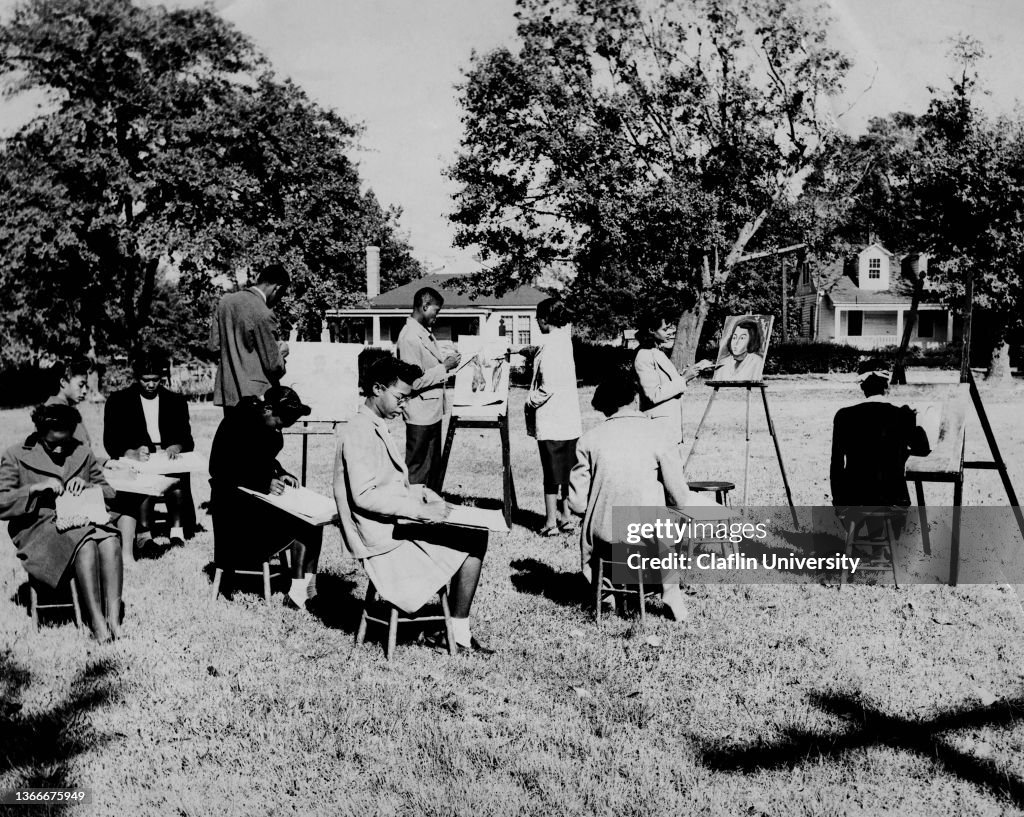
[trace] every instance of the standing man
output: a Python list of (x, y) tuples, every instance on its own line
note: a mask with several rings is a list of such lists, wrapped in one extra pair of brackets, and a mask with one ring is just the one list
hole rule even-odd
[(220, 354), (214, 389), (214, 404), (223, 406), (226, 414), (246, 396), (260, 397), (273, 385), (277, 385), (285, 372), (285, 358), (288, 352), (287, 344), (278, 339), (278, 321), (271, 309), (283, 296), (290, 282), (289, 273), (281, 264), (271, 264), (260, 272), (255, 285), (221, 297), (211, 328), (209, 347)]
[(423, 287), (414, 296), (413, 311), (400, 333), (397, 344), (397, 356), (399, 360), (419, 367), (424, 374), (413, 383), (413, 393), (404, 404), (404, 417), (406, 424), (406, 445), (405, 458), (411, 484), (423, 484), (437, 491), (442, 450), (442, 420), (444, 413), (444, 387), (449, 372), (459, 365), (462, 356), (454, 352), (446, 356), (439, 347), (431, 331), (443, 304), (443, 296), (433, 288)]

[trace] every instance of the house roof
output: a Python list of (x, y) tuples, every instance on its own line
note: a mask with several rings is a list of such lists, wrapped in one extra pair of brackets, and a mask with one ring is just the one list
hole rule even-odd
[[(909, 305), (912, 300), (911, 295), (894, 292), (890, 290), (875, 290), (858, 288), (849, 278), (844, 276), (839, 279), (827, 295), (833, 305), (876, 305), (880, 304)], [(922, 306), (926, 305), (928, 299), (922, 298)]]
[(527, 308), (534, 308), (543, 300), (550, 296), (533, 286), (525, 285), (499, 296), (484, 295), (474, 296), (470, 293), (460, 291), (459, 284), (468, 280), (471, 276), (449, 273), (433, 273), (383, 293), (369, 301), (370, 308), (398, 309), (411, 309), (415, 293), (422, 287), (430, 286), (438, 290), (445, 299), (445, 307)]

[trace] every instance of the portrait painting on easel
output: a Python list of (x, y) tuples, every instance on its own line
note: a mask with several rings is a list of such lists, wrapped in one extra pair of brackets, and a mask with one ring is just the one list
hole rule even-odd
[(765, 315), (728, 316), (723, 328), (713, 381), (761, 381), (775, 316)]

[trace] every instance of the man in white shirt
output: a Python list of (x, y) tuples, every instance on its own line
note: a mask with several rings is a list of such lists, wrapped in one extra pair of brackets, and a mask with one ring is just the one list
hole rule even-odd
[[(143, 354), (134, 364), (136, 384), (109, 396), (104, 411), (104, 446), (111, 458), (123, 458), (144, 461), (155, 451), (162, 450), (171, 460), (194, 449), (186, 398), (165, 388), (162, 383), (168, 369), (166, 359), (157, 354)], [(186, 536), (185, 527), (194, 528), (195, 514), (188, 474), (180, 474), (177, 483), (164, 494), (170, 525), (170, 544), (182, 545)], [(151, 529), (154, 499), (147, 496), (139, 511), (139, 538)]]

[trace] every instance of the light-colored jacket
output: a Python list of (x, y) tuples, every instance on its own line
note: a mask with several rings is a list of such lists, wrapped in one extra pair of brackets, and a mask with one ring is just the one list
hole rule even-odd
[(423, 520), (423, 486), (410, 486), (404, 457), (397, 449), (384, 421), (373, 414), (365, 405), (361, 405), (356, 414), (339, 432), (334, 474), (334, 493), (339, 513), (339, 523), (346, 546), (355, 558), (364, 559), (389, 552), (408, 540), (393, 537), (397, 520)]
[(686, 384), (685, 378), (679, 374), (669, 358), (659, 348), (643, 348), (638, 350), (634, 362), (634, 370), (640, 386), (640, 409), (649, 417), (658, 421), (661, 432), (666, 438), (677, 444), (683, 441), (682, 424), (681, 396), (685, 392)]
[(682, 507), (687, 503), (689, 493), (683, 475), (683, 467), (677, 446), (667, 442), (654, 421), (635, 410), (626, 408), (585, 433), (577, 442), (577, 461), (570, 474), (569, 507), (573, 512), (584, 515), (581, 533), (581, 567), (587, 573), (595, 542), (615, 543), (616, 533), (613, 522), (613, 511), (616, 506), (664, 506), (667, 501)]
[(528, 400), (536, 409), (536, 439), (541, 440), (567, 441), (579, 438), (582, 430), (570, 325), (562, 327), (552, 327), (534, 359), (532, 382)]
[(445, 410), (445, 383), (449, 374), (444, 365), (445, 356), (430, 331), (410, 316), (399, 334), (396, 349), (398, 359), (418, 366), (424, 374), (412, 384), (413, 394), (404, 404), (404, 417), (407, 424), (416, 425), (431, 425), (442, 420)]

